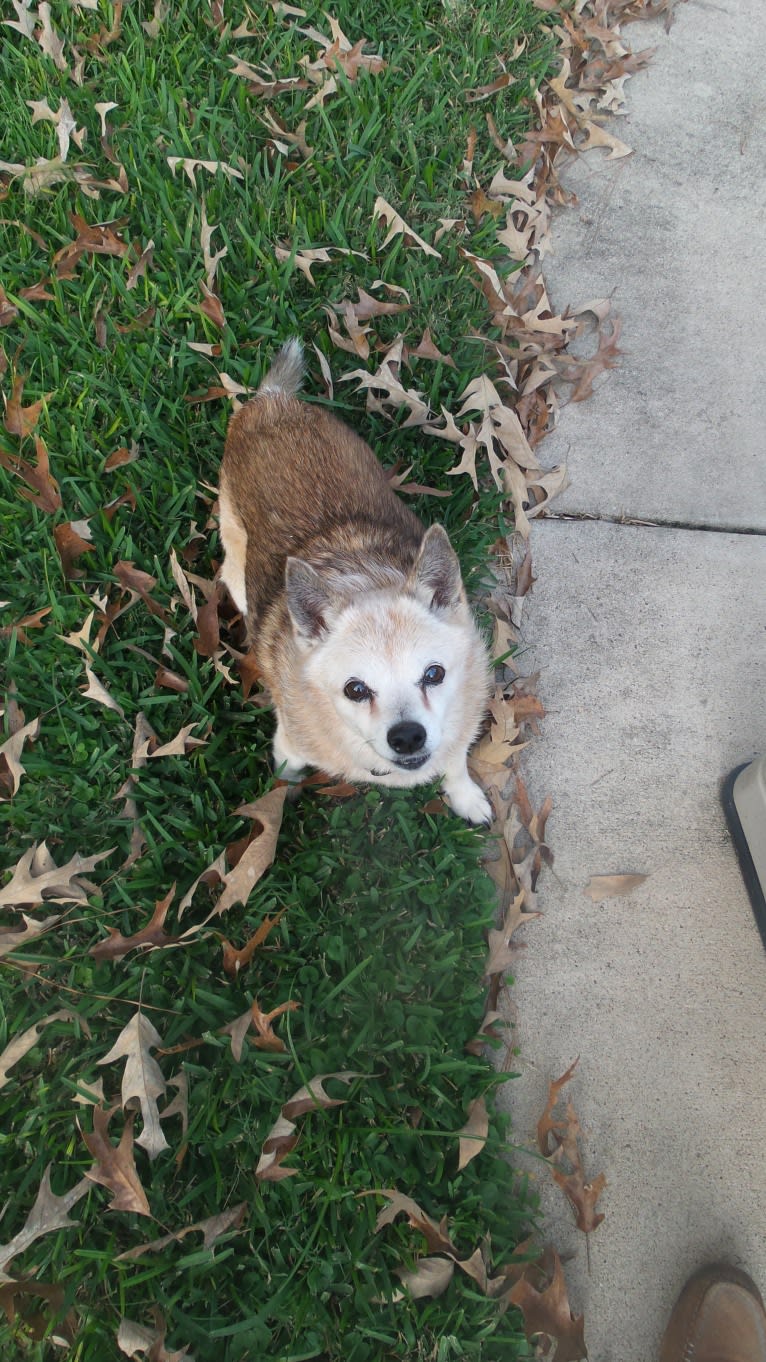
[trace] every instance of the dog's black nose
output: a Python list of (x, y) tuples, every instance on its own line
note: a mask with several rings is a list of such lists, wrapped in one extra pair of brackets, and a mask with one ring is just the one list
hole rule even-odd
[(420, 751), (426, 742), (426, 729), (419, 723), (411, 721), (403, 721), (392, 726), (387, 732), (387, 740), (391, 748), (399, 755), (409, 755)]

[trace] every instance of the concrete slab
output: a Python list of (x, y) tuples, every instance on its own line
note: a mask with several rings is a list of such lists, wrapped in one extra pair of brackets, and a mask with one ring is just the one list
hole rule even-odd
[[(719, 782), (730, 768), (766, 749), (766, 691), (763, 666), (766, 619), (766, 539), (757, 536), (544, 520), (534, 529), (535, 586), (527, 607), (524, 664), (541, 672), (540, 694), (548, 709), (543, 740), (531, 750), (524, 775), (538, 805), (549, 791), (555, 802), (547, 832), (557, 860), (541, 882), (544, 919), (524, 929), (528, 949), (519, 954), (515, 995), (523, 1076), (507, 1086), (517, 1139), (532, 1141), (549, 1082), (581, 1056), (570, 1093), (586, 1130), (586, 1170), (606, 1173), (609, 1185), (601, 1204), (607, 1218), (590, 1238), (590, 1262), (563, 1195), (546, 1175), (540, 1178), (549, 1233), (561, 1252), (573, 1252), (567, 1273), (573, 1307), (584, 1311), (591, 1362), (652, 1362), (673, 1300), (691, 1269), (721, 1256), (748, 1269), (766, 1291), (766, 1162), (762, 1149), (766, 1121), (766, 960), (718, 801)], [(650, 879), (629, 896), (594, 905), (582, 892), (592, 873), (648, 872)]]
[(568, 407), (557, 432), (545, 443), (546, 459), (568, 462), (573, 485), (558, 501), (555, 510), (766, 531), (766, 318), (761, 285), (766, 244), (766, 65), (750, 59), (763, 28), (763, 0), (694, 0), (680, 7), (669, 36), (659, 25), (631, 24), (623, 32), (633, 50), (658, 45), (650, 67), (627, 83), (629, 117), (610, 120), (609, 128), (635, 149), (632, 157), (613, 162), (597, 151), (579, 158), (561, 177), (578, 194), (579, 206), (558, 212), (553, 220), (554, 254), (544, 264), (553, 304), (558, 308), (614, 293), (614, 307), (623, 320), (623, 366), (601, 381), (600, 398)]

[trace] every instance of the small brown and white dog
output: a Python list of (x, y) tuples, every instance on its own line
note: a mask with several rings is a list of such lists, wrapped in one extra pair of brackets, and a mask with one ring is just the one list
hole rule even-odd
[(396, 496), (369, 445), (323, 408), (296, 399), (303, 375), (302, 345), (293, 339), (282, 348), (254, 399), (242, 406), (229, 424), (220, 480), (220, 526), (225, 556), (220, 575), (247, 623), (248, 638), (276, 707), (275, 765), (284, 778), (296, 780), (306, 766), (317, 767), (338, 778), (407, 788), (443, 777), (443, 792), (455, 813), (475, 824), (491, 819), (490, 803), (468, 773), (466, 758), (487, 706), (490, 672), (487, 651), (468, 607), (458, 561), (444, 529), (436, 524), (427, 530)]

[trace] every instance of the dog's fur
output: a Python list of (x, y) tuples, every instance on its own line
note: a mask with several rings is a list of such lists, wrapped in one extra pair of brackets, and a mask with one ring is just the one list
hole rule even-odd
[[(465, 756), (479, 729), (490, 689), (488, 656), (467, 604), (458, 561), (441, 526), (427, 530), (397, 497), (369, 446), (346, 425), (318, 406), (295, 399), (303, 373), (301, 344), (291, 340), (283, 347), (254, 399), (245, 404), (230, 421), (221, 472), (220, 525), (225, 557), (220, 576), (246, 620), (248, 636), (277, 710), (274, 761), (285, 777), (295, 780), (307, 764), (348, 780), (409, 788), (442, 776), (444, 792), (454, 811), (471, 822), (486, 822), (492, 814), (487, 799), (468, 774)], [(355, 701), (343, 692), (350, 682), (363, 682), (365, 698)]]

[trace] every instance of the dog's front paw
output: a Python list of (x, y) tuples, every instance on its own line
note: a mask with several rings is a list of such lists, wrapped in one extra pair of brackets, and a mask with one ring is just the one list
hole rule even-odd
[(306, 762), (285, 743), (281, 728), (278, 723), (273, 742), (273, 756), (275, 775), (280, 779), (292, 784), (298, 784), (302, 779), (306, 770)]
[(292, 785), (301, 783), (305, 774), (307, 769), (305, 765), (297, 766), (292, 765), (288, 762), (284, 762), (277, 764), (276, 757), (274, 762), (275, 770), (275, 775), (278, 779), (286, 782)]
[(477, 784), (466, 774), (462, 779), (453, 783), (444, 783), (443, 792), (451, 808), (458, 816), (475, 825), (489, 825), (493, 818), (493, 810), (489, 800)]

